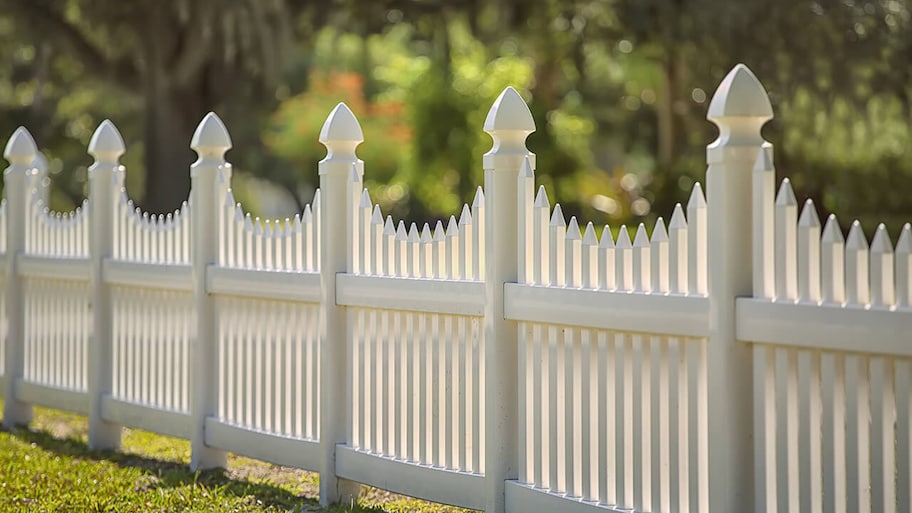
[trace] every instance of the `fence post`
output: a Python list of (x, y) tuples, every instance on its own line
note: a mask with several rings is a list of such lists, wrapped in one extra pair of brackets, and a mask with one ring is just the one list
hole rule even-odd
[(19, 127), (12, 135), (5, 148), (4, 158), (11, 163), (4, 172), (4, 193), (6, 200), (6, 217), (7, 229), (5, 270), (6, 278), (7, 337), (5, 349), (3, 426), (10, 429), (16, 425), (29, 423), (34, 415), (32, 406), (17, 400), (15, 390), (16, 381), (23, 377), (24, 367), (25, 319), (23, 281), (17, 271), (17, 256), (25, 250), (25, 234), (30, 196), (31, 180), (36, 171), (32, 165), (37, 152), (34, 140), (24, 127)]
[(736, 340), (735, 303), (737, 297), (751, 296), (753, 284), (752, 217), (752, 188), (754, 164), (765, 143), (759, 130), (772, 116), (772, 108), (763, 86), (746, 66), (739, 64), (723, 80), (710, 103), (707, 118), (720, 128), (719, 138), (707, 147), (708, 268), (709, 324), (707, 355), (707, 430), (713, 441), (705, 445), (708, 454), (707, 483), (701, 487), (708, 494), (705, 501), (701, 500), (701, 511), (728, 512), (750, 510), (754, 504), (753, 425), (752, 421), (753, 389), (751, 352), (749, 346)]
[(190, 213), (192, 226), (191, 249), (192, 274), (197, 322), (197, 335), (191, 351), (191, 383), (190, 412), (192, 425), (191, 442), (191, 466), (193, 470), (227, 466), (227, 452), (205, 446), (205, 422), (207, 417), (215, 415), (218, 396), (216, 366), (217, 342), (217, 330), (214, 299), (207, 291), (207, 267), (217, 262), (218, 250), (217, 226), (220, 204), (218, 197), (221, 176), (225, 184), (230, 179), (231, 165), (226, 162), (224, 155), (232, 146), (228, 132), (219, 117), (211, 111), (201, 121), (192, 137), (191, 147), (200, 157), (191, 167)]
[(347, 439), (350, 412), (347, 407), (348, 387), (347, 374), (348, 358), (347, 349), (348, 337), (345, 307), (336, 305), (336, 274), (348, 272), (347, 255), (349, 248), (347, 236), (353, 232), (349, 227), (354, 221), (354, 208), (358, 207), (350, 199), (348, 180), (354, 164), (359, 174), (363, 176), (363, 162), (356, 156), (355, 149), (364, 140), (361, 128), (351, 110), (343, 103), (339, 103), (328, 116), (322, 128), (319, 140), (327, 149), (327, 155), (319, 164), (321, 200), (320, 231), (322, 239), (320, 245), (321, 314), (320, 411), (319, 437), (321, 454), (319, 467), (320, 479), (319, 501), (323, 506), (339, 502), (347, 505), (357, 499), (361, 485), (337, 477), (335, 469), (335, 445), (351, 442)]
[(89, 446), (93, 449), (116, 449), (120, 447), (121, 435), (120, 426), (105, 421), (102, 417), (102, 398), (112, 392), (113, 367), (112, 356), (113, 332), (113, 316), (110, 287), (104, 283), (102, 275), (104, 260), (113, 254), (113, 224), (114, 208), (120, 184), (120, 169), (119, 158), (125, 150), (121, 135), (111, 121), (105, 119), (94, 132), (87, 150), (96, 160), (88, 170), (89, 192), (89, 216), (91, 276), (93, 323), (93, 336), (90, 342), (88, 375), (89, 409)]
[(486, 299), (484, 323), (485, 343), (485, 496), (485, 511), (489, 513), (505, 511), (505, 481), (518, 478), (519, 465), (518, 442), (520, 419), (518, 415), (518, 368), (517, 327), (515, 321), (504, 320), (504, 283), (517, 282), (519, 269), (518, 242), (525, 232), (525, 227), (518, 227), (519, 210), (518, 187), (519, 172), (526, 158), (534, 168), (534, 155), (525, 147), (525, 140), (536, 128), (528, 106), (514, 88), (507, 87), (495, 101), (485, 120), (484, 131), (493, 137), (493, 148), (483, 156), (486, 222), (485, 231), (485, 283)]

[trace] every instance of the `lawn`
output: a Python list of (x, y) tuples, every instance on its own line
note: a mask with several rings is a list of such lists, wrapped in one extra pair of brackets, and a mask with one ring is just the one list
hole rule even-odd
[(122, 449), (117, 452), (89, 450), (87, 446), (87, 421), (84, 417), (36, 407), (34, 422), (26, 429), (0, 430), (0, 512), (102, 511), (121, 512), (144, 511), (155, 512), (216, 511), (249, 512), (342, 512), (385, 512), (459, 513), (467, 510), (426, 502), (365, 487), (359, 505), (323, 509), (317, 504), (318, 478), (316, 474), (230, 455), (228, 469), (193, 472), (189, 469), (190, 442), (132, 429), (124, 429)]

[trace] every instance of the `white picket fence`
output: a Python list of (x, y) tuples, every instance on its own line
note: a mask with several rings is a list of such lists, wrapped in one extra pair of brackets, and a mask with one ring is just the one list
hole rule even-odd
[(4, 425), (29, 422), (34, 404), (87, 414), (92, 448), (118, 448), (122, 424), (191, 440), (193, 468), (225, 466), (227, 451), (320, 473), (320, 502), (349, 501), (360, 483), (489, 512), (570, 511), (714, 512), (912, 512), (912, 229), (906, 224), (895, 247), (881, 225), (870, 248), (857, 222), (845, 239), (832, 215), (822, 231), (812, 204), (799, 208), (787, 178), (775, 198), (772, 148), (759, 134), (773, 113), (765, 91), (750, 71), (740, 64), (721, 82), (707, 114), (721, 132), (708, 149), (707, 193), (697, 183), (686, 207), (676, 206), (668, 223), (620, 229), (619, 238), (564, 215), (534, 183), (535, 157), (524, 145), (535, 124), (522, 98), (510, 87), (496, 100), (483, 126), (495, 142), (484, 158), (485, 184), (455, 218), (422, 227), (385, 217), (362, 185), (363, 165), (354, 152), (363, 137), (356, 118), (343, 103), (329, 115), (319, 138), (328, 150), (313, 203), (292, 220), (252, 220), (232, 197), (229, 135), (215, 113), (205, 117), (193, 137), (192, 195), (177, 212), (161, 217), (138, 211), (124, 193), (123, 142), (113, 123), (103, 122), (91, 140), (90, 197), (74, 214), (48, 212), (35, 169), (36, 147), (26, 129), (16, 130), (6, 147), (5, 200), (0, 209), (2, 262)]

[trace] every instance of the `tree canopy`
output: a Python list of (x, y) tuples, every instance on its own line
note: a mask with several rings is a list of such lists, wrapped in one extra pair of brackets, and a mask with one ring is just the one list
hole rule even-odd
[(529, 102), (539, 130), (528, 141), (538, 156), (537, 176), (571, 214), (614, 225), (669, 214), (705, 170), (704, 148), (716, 132), (704, 118), (709, 97), (725, 73), (738, 61), (750, 66), (768, 89), (777, 115), (764, 132), (776, 146), (777, 170), (823, 210), (837, 210), (845, 221), (857, 216), (869, 228), (884, 219), (893, 232), (912, 215), (910, 147), (910, 6), (907, 1), (705, 0), (456, 0), (147, 0), (127, 3), (108, 0), (0, 0), (0, 58), (11, 64), (0, 71), (0, 130), (8, 134), (19, 124), (30, 126), (49, 160), (59, 208), (77, 203), (85, 188), (85, 145), (99, 120), (113, 118), (127, 138), (128, 187), (144, 208), (163, 212), (177, 207), (189, 190), (190, 136), (203, 113), (215, 109), (226, 120), (237, 149), (230, 155), (240, 175), (265, 180), (284, 190), (297, 209), (307, 200), (317, 178), (315, 165), (324, 151), (315, 139), (323, 120), (336, 101), (347, 101), (363, 124), (366, 140), (358, 152), (368, 165), (367, 186), (387, 211), (421, 221), (450, 215), (481, 184), (481, 157), (491, 143), (481, 128), (486, 111), (503, 86), (514, 85)]

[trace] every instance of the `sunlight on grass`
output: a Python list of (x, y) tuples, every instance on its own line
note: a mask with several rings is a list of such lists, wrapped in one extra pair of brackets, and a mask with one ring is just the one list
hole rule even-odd
[(297, 512), (384, 512), (459, 513), (467, 510), (427, 502), (367, 487), (363, 490), (361, 503), (353, 508), (339, 506), (326, 510), (317, 504), (318, 475), (229, 454), (229, 468), (198, 472), (189, 470), (190, 444), (186, 441), (128, 428), (124, 429), (121, 451), (92, 451), (87, 448), (87, 421), (85, 417), (36, 407), (34, 420), (28, 429), (0, 430), (0, 511), (143, 511), (166, 512), (205, 511), (260, 512), (292, 511)]

